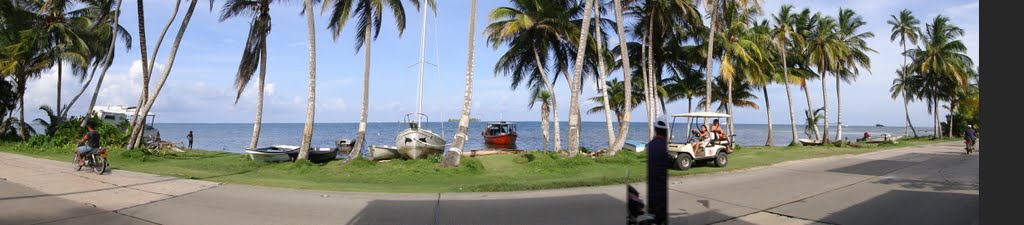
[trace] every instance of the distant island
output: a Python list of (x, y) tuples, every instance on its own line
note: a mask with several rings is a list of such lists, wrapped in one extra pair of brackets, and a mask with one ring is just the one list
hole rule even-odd
[[(471, 117), (470, 122), (479, 122), (481, 121), (477, 118), (472, 118)], [(459, 122), (459, 119), (448, 119), (447, 122)]]

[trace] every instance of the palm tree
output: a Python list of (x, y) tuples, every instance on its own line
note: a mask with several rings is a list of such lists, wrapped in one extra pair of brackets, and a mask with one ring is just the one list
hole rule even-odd
[(33, 121), (41, 125), (44, 129), (44, 133), (49, 136), (54, 134), (57, 130), (59, 125), (61, 124), (63, 119), (59, 117), (59, 114), (55, 111), (48, 105), (43, 105), (38, 108), (43, 111), (44, 111), (47, 116), (47, 119), (39, 118), (34, 119)]
[[(717, 42), (721, 43), (721, 55), (720, 76), (727, 80), (726, 84), (728, 100), (726, 106), (728, 114), (732, 114), (732, 92), (734, 80), (740, 80), (758, 78), (765, 72), (763, 66), (771, 66), (767, 62), (769, 57), (761, 47), (761, 45), (767, 44), (767, 37), (759, 35), (751, 30), (749, 24), (753, 22), (754, 16), (759, 13), (759, 8), (732, 8), (738, 6), (733, 4), (722, 5), (725, 10), (722, 15), (724, 19), (722, 24), (726, 25), (716, 36)], [(729, 134), (735, 134), (733, 117), (728, 118)]]
[(531, 97), (532, 101), (527, 105), (531, 109), (535, 104), (533, 103), (539, 102), (541, 103), (541, 107), (540, 111), (541, 115), (541, 122), (542, 134), (544, 138), (543, 148), (540, 150), (544, 151), (548, 150), (549, 139), (549, 125), (548, 125), (550, 116), (551, 106), (552, 95), (550, 91), (541, 89), (536, 92), (533, 92)]
[(250, 26), (250, 30), (238, 69), (235, 80), (235, 87), (237, 91), (235, 102), (236, 105), (243, 91), (258, 67), (259, 71), (257, 93), (256, 112), (252, 136), (249, 148), (256, 148), (259, 140), (263, 110), (264, 87), (266, 71), (267, 55), (267, 45), (266, 40), (271, 30), (271, 18), (269, 13), (271, 0), (230, 0), (224, 4), (221, 14), (220, 21), (222, 22), (230, 18), (245, 15), (251, 17)]
[(579, 133), (580, 125), (580, 116), (579, 99), (582, 90), (581, 83), (583, 68), (589, 35), (591, 13), (594, 2), (590, 0), (584, 0), (583, 19), (582, 31), (579, 32), (579, 36), (576, 59), (573, 73), (569, 78), (571, 95), (570, 99), (569, 128), (568, 127), (569, 135), (568, 151), (571, 158), (579, 152), (580, 137)]
[[(98, 79), (88, 108), (83, 118), (88, 118), (94, 108), (104, 79), (107, 71), (111, 65), (114, 54), (114, 50), (118, 35), (112, 35), (109, 43), (106, 48), (105, 53), (101, 62), (103, 66), (103, 68)], [(116, 7), (118, 12), (113, 17), (112, 21), (110, 24), (111, 27), (115, 26), (119, 26), (118, 20), (121, 14), (120, 8), (122, 4), (122, 0), (117, 0)], [(88, 119), (83, 119), (78, 126), (84, 128)], [(126, 38), (125, 43), (131, 43), (131, 40)], [(125, 44), (129, 46), (131, 44)]]
[[(145, 102), (145, 104), (139, 108), (141, 111), (138, 115), (148, 115), (148, 114), (166, 81), (172, 69), (176, 54), (181, 41), (188, 26), (198, 0), (192, 0), (187, 11), (176, 36), (167, 59), (166, 67), (161, 75), (161, 77), (157, 84), (155, 89)], [(137, 141), (133, 143), (130, 142), (135, 139), (141, 139), (142, 130), (144, 126), (144, 120), (137, 120), (137, 124), (132, 126), (133, 130), (129, 140), (129, 147), (133, 148), (138, 147), (141, 141)]]
[[(614, 113), (616, 118), (616, 122), (621, 123), (628, 122), (623, 120), (626, 112), (625, 87), (624, 83), (616, 78), (605, 82), (608, 87), (607, 92), (599, 96), (592, 97), (589, 100), (600, 105), (594, 107), (588, 110), (588, 113), (597, 113), (599, 112)], [(632, 90), (634, 95), (629, 96), (632, 98), (629, 105), (633, 107), (637, 106), (644, 101), (642, 93), (636, 93), (642, 88), (639, 83), (633, 83), (634, 87)], [(603, 105), (606, 101), (609, 105)], [(603, 98), (608, 95), (608, 99)]]
[[(793, 5), (783, 5), (778, 14), (772, 16), (775, 24), (772, 30), (772, 37), (774, 41), (772, 46), (779, 51), (779, 58), (781, 58), (781, 66), (783, 73), (782, 81), (785, 88), (789, 107), (789, 115), (791, 123), (791, 140), (790, 146), (797, 146), (801, 144), (797, 140), (798, 138), (795, 123), (795, 115), (789, 83), (792, 78), (789, 73), (789, 69), (790, 65), (787, 61), (788, 56), (787, 49), (802, 42), (802, 38), (798, 32), (795, 32), (796, 15), (791, 13)], [(793, 45), (790, 44), (792, 41)]]
[(35, 29), (46, 34), (45, 38), (49, 49), (47, 53), (57, 65), (57, 101), (55, 113), (62, 111), (61, 97), (63, 70), (64, 62), (73, 67), (74, 75), (84, 78), (86, 69), (89, 63), (87, 59), (89, 54), (88, 45), (82, 37), (86, 35), (90, 22), (87, 18), (73, 15), (68, 13), (75, 2), (64, 0), (58, 0), (47, 3), (36, 1), (26, 1), (24, 6), (32, 10), (40, 12), (40, 21), (35, 25)]
[(841, 56), (846, 55), (847, 50), (841, 40), (839, 39), (836, 31), (837, 27), (836, 21), (832, 17), (826, 16), (818, 19), (815, 26), (811, 29), (809, 34), (806, 39), (808, 43), (806, 50), (808, 53), (808, 60), (818, 67), (818, 75), (822, 82), (823, 110), (824, 117), (822, 143), (829, 144), (828, 131), (828, 109), (827, 105), (828, 101), (825, 77), (826, 72), (837, 70), (838, 64)]
[(824, 117), (821, 112), (825, 109), (823, 108), (818, 108), (813, 111), (813, 113), (809, 110), (804, 110), (805, 114), (805, 134), (812, 137), (812, 133), (818, 132), (814, 128), (818, 122), (822, 120)]
[[(498, 60), (493, 71), (510, 77), (512, 81), (510, 85), (514, 91), (527, 78), (527, 85), (536, 91), (541, 88), (552, 91), (554, 83), (550, 80), (547, 72), (549, 57), (554, 59), (555, 72), (565, 67), (569, 59), (567, 50), (570, 36), (580, 28), (570, 22), (569, 16), (575, 13), (577, 7), (571, 7), (568, 1), (511, 0), (512, 6), (508, 7), (500, 7), (492, 10), (489, 16), (490, 24), (486, 27), (484, 32), (487, 37), (487, 43), (495, 49), (503, 45), (508, 45), (508, 50)], [(554, 149), (560, 149), (561, 145), (558, 108), (555, 94), (551, 92), (551, 108), (554, 115)]]
[(468, 137), (467, 135), (469, 123), (472, 98), (472, 81), (474, 70), (474, 63), (475, 57), (474, 53), (475, 37), (475, 23), (477, 8), (477, 0), (471, 0), (470, 6), (469, 27), (468, 37), (466, 83), (463, 110), (452, 146), (446, 153), (442, 165), (447, 166), (458, 166), (463, 146)]
[(869, 47), (868, 48), (866, 40), (875, 36), (872, 32), (862, 32), (858, 30), (866, 24), (862, 17), (849, 9), (840, 8), (838, 21), (837, 36), (843, 44), (846, 50), (846, 54), (840, 57), (838, 72), (834, 74), (836, 78), (837, 111), (837, 126), (836, 139), (842, 143), (842, 125), (841, 108), (842, 110), (840, 87), (841, 87), (840, 80), (850, 83), (859, 75), (859, 67), (862, 67), (870, 72), (870, 57), (867, 56), (866, 52), (877, 52)]
[[(895, 42), (897, 38), (899, 38), (899, 42), (904, 51), (901, 52), (906, 52), (906, 42), (908, 41), (912, 44), (917, 45), (921, 32), (919, 27), (920, 21), (910, 13), (912, 12), (907, 9), (905, 9), (900, 12), (899, 17), (895, 15), (891, 15), (891, 19), (886, 22), (892, 26), (890, 40)], [(905, 135), (909, 135), (908, 129), (912, 131), (915, 137), (918, 136), (911, 122), (908, 109), (910, 100), (909, 93), (905, 92), (906, 89), (900, 88), (904, 102), (906, 118)], [(908, 56), (904, 55), (904, 62), (901, 68), (907, 66), (907, 62)], [(901, 75), (909, 75), (908, 73), (898, 70), (897, 72)], [(906, 77), (899, 77), (894, 79), (902, 81), (906, 79)], [(894, 89), (896, 84), (894, 82)]]
[[(0, 23), (4, 29), (0, 31), (0, 66), (0, 74), (4, 77), (13, 77), (18, 101), (20, 118), (16, 121), (20, 129), (20, 134), (23, 141), (27, 140), (30, 134), (36, 133), (25, 122), (24, 109), (24, 100), (27, 82), (32, 79), (37, 79), (46, 70), (52, 67), (54, 63), (54, 59), (47, 50), (49, 50), (48, 34), (35, 29), (42, 17), (22, 5), (16, 5), (9, 1), (2, 1), (0, 5), (0, 19), (4, 23)], [(7, 122), (16, 122), (9, 119)]]
[(602, 93), (602, 103), (604, 114), (605, 114), (608, 143), (609, 148), (614, 145), (615, 135), (611, 119), (611, 115), (608, 98), (608, 86), (606, 80), (606, 74), (608, 70), (605, 63), (606, 54), (607, 50), (604, 45), (603, 39), (605, 35), (601, 30), (603, 24), (599, 21), (602, 21), (602, 10), (604, 7), (598, 2), (600, 4), (595, 4), (594, 12), (595, 10), (596, 23), (594, 35), (596, 39), (597, 46), (596, 57), (598, 57), (598, 64), (597, 69), (598, 79), (594, 81), (597, 83), (598, 91)]
[[(404, 32), (406, 22), (404, 5), (401, 0), (331, 0), (323, 5), (325, 10), (330, 6), (332, 10), (328, 27), (332, 32), (335, 42), (350, 18), (356, 18), (356, 39), (355, 48), (357, 52), (365, 45), (362, 104), (359, 128), (354, 145), (362, 152), (365, 136), (369, 104), (369, 89), (370, 65), (371, 44), (379, 34), (382, 23), (383, 11), (389, 8), (394, 17), (396, 27), (399, 32), (399, 38)], [(420, 8), (420, 0), (410, 0), (416, 9)], [(433, 5), (433, 0), (427, 0), (428, 4)], [(307, 129), (312, 129), (311, 124)], [(360, 158), (360, 153), (355, 156)]]
[[(733, 91), (733, 96), (731, 104), (738, 107), (744, 107), (759, 110), (760, 108), (755, 101), (758, 97), (752, 93), (754, 89), (753, 85), (748, 82), (737, 80), (733, 80), (733, 85), (735, 89)], [(728, 108), (728, 99), (729, 94), (726, 88), (722, 86), (728, 86), (724, 78), (716, 77), (713, 84), (714, 91), (710, 99), (706, 97), (702, 97), (700, 101), (710, 102), (719, 104), (715, 110), (717, 112), (727, 112)], [(700, 110), (702, 109), (708, 111), (703, 106), (698, 104), (697, 109)]]
[[(609, 155), (614, 155), (622, 148), (627, 137), (630, 123), (632, 106), (627, 103), (624, 107), (622, 118), (623, 123), (619, 123), (618, 135), (613, 143), (609, 148)], [(616, 31), (619, 43), (626, 43), (625, 30), (623, 26), (623, 6), (621, 0), (613, 0), (616, 25)], [(624, 99), (632, 99), (632, 80), (628, 69), (623, 69)], [(620, 46), (619, 53), (621, 60), (621, 68), (632, 68), (630, 63), (628, 49)]]
[[(748, 8), (759, 8), (759, 0), (704, 0), (706, 11), (709, 15), (710, 29), (708, 33), (708, 37), (705, 41), (707, 42), (707, 54), (704, 56), (707, 58), (705, 79), (706, 83), (705, 85), (706, 91), (705, 96), (711, 96), (712, 92), (711, 88), (712, 61), (715, 37), (717, 32), (716, 25), (724, 23), (726, 18), (723, 14), (729, 11), (725, 8), (729, 8), (732, 10), (742, 10)], [(704, 109), (709, 110), (711, 106), (711, 98), (706, 99)], [(735, 4), (735, 7), (723, 7), (728, 4)], [(705, 120), (705, 125), (708, 125), (708, 121)], [(733, 122), (729, 124), (732, 126)]]
[(964, 30), (949, 23), (949, 18), (938, 14), (931, 24), (926, 24), (926, 31), (922, 41), (925, 49), (912, 49), (903, 54), (912, 57), (911, 72), (920, 75), (923, 84), (917, 91), (923, 93), (917, 93), (922, 97), (930, 97), (929, 104), (934, 116), (934, 134), (936, 138), (940, 135), (938, 117), (938, 101), (945, 99), (957, 88), (968, 85), (968, 81), (973, 72), (973, 61), (965, 54), (966, 48), (959, 38), (964, 34)]
[(88, 78), (85, 79), (85, 83), (81, 89), (72, 99), (69, 103), (62, 107), (62, 111), (58, 112), (61, 118), (66, 118), (70, 110), (89, 87), (94, 79), (98, 68), (109, 66), (111, 62), (105, 60), (107, 50), (113, 36), (118, 35), (124, 38), (123, 42), (126, 49), (130, 50), (131, 46), (131, 35), (125, 28), (114, 22), (121, 12), (112, 0), (85, 0), (83, 8), (70, 12), (71, 15), (88, 18), (91, 23), (87, 33), (87, 42), (89, 51), (88, 58), (90, 70)]
[[(146, 35), (145, 34), (144, 7), (143, 0), (137, 0), (138, 26), (140, 46), (142, 71), (143, 78), (142, 87), (138, 102), (136, 105), (140, 107), (145, 104), (148, 98), (151, 75), (148, 67)], [(129, 143), (130, 148), (134, 148), (137, 144), (136, 143), (141, 142), (143, 135), (134, 131), (136, 130), (141, 130), (145, 126), (146, 114), (142, 114), (141, 118), (138, 110), (136, 110), (132, 117), (133, 121), (132, 126), (133, 131)], [(137, 126), (139, 129), (135, 129)]]

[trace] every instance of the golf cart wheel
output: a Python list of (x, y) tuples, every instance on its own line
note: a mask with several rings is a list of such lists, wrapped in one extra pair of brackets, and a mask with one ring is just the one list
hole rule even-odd
[(728, 161), (728, 154), (724, 152), (718, 152), (714, 161), (716, 166), (719, 167), (724, 167), (727, 165)]
[(683, 171), (687, 170), (692, 166), (693, 162), (693, 158), (688, 154), (684, 153), (680, 153), (676, 158), (676, 167), (681, 170)]

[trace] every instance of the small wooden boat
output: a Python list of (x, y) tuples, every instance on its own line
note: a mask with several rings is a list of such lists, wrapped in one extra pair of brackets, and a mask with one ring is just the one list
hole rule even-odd
[[(308, 153), (307, 159), (313, 163), (326, 163), (337, 158), (339, 152), (339, 148), (315, 148), (311, 147)], [(291, 161), (297, 160), (299, 152), (300, 151), (296, 150), (287, 153)]]
[(392, 159), (398, 157), (401, 155), (398, 151), (398, 148), (393, 146), (379, 145), (370, 145), (369, 147), (371, 155), (371, 160), (383, 160)]
[(494, 145), (499, 146), (514, 146), (517, 138), (516, 125), (514, 124), (503, 121), (497, 123), (492, 123), (488, 124), (484, 131), (481, 133), (486, 144)]
[(349, 154), (354, 147), (354, 141), (353, 141), (349, 139), (338, 139), (336, 142), (336, 149), (337, 147), (339, 153), (342, 154)]
[(820, 140), (802, 139), (798, 139), (798, 140), (802, 145), (807, 146), (818, 146), (822, 145), (822, 142)]
[(863, 142), (868, 143), (873, 143), (894, 142), (904, 136), (892, 136), (889, 134), (884, 134), (878, 137), (867, 138), (869, 139), (863, 141)]
[(298, 146), (284, 145), (275, 145), (275, 146), (252, 149), (246, 149), (245, 153), (249, 155), (252, 160), (260, 162), (278, 162), (289, 161), (293, 159), (288, 154), (293, 152), (297, 155), (299, 147)]
[(883, 127), (885, 126), (881, 124), (877, 124), (874, 126), (879, 127)]
[(642, 152), (646, 150), (646, 143), (640, 141), (632, 140), (627, 140), (623, 146), (624, 149), (635, 152)]

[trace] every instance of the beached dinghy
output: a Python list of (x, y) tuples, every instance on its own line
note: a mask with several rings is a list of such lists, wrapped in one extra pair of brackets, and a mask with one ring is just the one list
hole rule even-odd
[(386, 160), (395, 158), (400, 156), (400, 154), (397, 147), (384, 145), (370, 145), (369, 147), (372, 160)]
[(624, 149), (635, 152), (642, 152), (646, 150), (646, 143), (640, 141), (632, 140), (627, 140), (623, 146)]
[(249, 155), (252, 160), (260, 162), (276, 162), (289, 161), (292, 159), (288, 154), (294, 152), (297, 154), (299, 146), (283, 145), (275, 145), (275, 146), (252, 149), (246, 149), (245, 153)]

